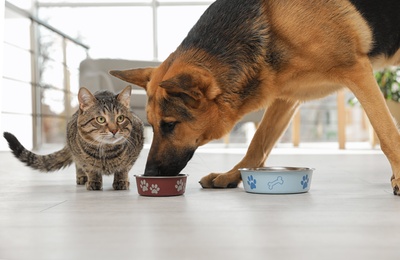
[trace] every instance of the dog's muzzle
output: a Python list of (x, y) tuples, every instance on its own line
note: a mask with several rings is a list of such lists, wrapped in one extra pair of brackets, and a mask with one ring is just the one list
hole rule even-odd
[(174, 176), (178, 175), (187, 164), (192, 157), (196, 149), (189, 149), (191, 150), (186, 150), (180, 153), (169, 152), (168, 154), (162, 155), (156, 155), (154, 156), (151, 150), (147, 159), (144, 176)]

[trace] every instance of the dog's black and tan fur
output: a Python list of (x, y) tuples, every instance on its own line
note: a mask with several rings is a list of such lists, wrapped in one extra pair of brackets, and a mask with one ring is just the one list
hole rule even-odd
[(148, 95), (147, 115), (149, 123), (153, 126), (154, 136), (145, 171), (145, 175), (176, 175), (187, 165), (197, 147), (226, 134), (243, 115), (256, 109), (267, 108), (266, 112), (244, 158), (228, 172), (223, 174), (212, 173), (200, 180), (202, 187), (236, 187), (240, 180), (239, 168), (262, 166), (274, 145), (282, 134), (299, 105), (305, 101), (323, 97), (345, 87), (349, 88), (362, 104), (380, 140), (382, 149), (391, 163), (393, 172), (392, 185), (395, 194), (400, 195), (400, 136), (373, 75), (373, 70), (389, 65), (400, 65), (400, 1), (394, 0), (218, 0), (209, 7), (178, 48), (157, 68), (134, 69), (122, 71), (111, 71), (112, 75), (145, 88)]

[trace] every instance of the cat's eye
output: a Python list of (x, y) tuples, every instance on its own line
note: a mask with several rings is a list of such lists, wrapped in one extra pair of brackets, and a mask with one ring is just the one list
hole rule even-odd
[(97, 116), (99, 117), (96, 117), (96, 121), (101, 124), (104, 124), (106, 121), (105, 117), (101, 116)]
[(122, 115), (121, 115), (117, 117), (117, 121), (118, 123), (122, 123), (125, 119), (126, 118)]

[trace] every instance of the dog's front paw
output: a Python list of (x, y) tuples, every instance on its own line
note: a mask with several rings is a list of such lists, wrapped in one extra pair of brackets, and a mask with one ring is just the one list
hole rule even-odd
[(231, 171), (227, 173), (222, 174), (212, 173), (204, 177), (199, 181), (200, 185), (204, 188), (236, 188), (240, 182), (241, 180), (239, 171), (235, 170), (236, 171)]
[(213, 181), (216, 177), (220, 175), (221, 174), (214, 173), (212, 173), (208, 175), (203, 177), (199, 182), (203, 189), (204, 188), (213, 188)]
[(393, 191), (394, 195), (396, 195), (400, 196), (400, 178), (397, 178), (397, 179), (393, 177), (392, 176), (391, 182), (392, 188), (393, 186)]

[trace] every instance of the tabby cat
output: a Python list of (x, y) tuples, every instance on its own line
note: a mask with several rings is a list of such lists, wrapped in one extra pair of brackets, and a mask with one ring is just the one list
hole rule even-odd
[(92, 94), (87, 88), (81, 88), (78, 93), (79, 109), (72, 117), (67, 126), (67, 144), (63, 149), (48, 155), (37, 155), (25, 149), (20, 143), (15, 136), (5, 131), (4, 135), (14, 155), (28, 166), (35, 169), (46, 172), (56, 171), (70, 165), (74, 162), (76, 166), (76, 181), (78, 185), (86, 184), (87, 190), (102, 190), (102, 175), (114, 175), (113, 188), (117, 190), (125, 190), (129, 188), (128, 172), (136, 161), (143, 147), (144, 140), (143, 133), (144, 127), (142, 121), (130, 111), (131, 86), (127, 86), (120, 94), (116, 95), (108, 91), (103, 91)]

